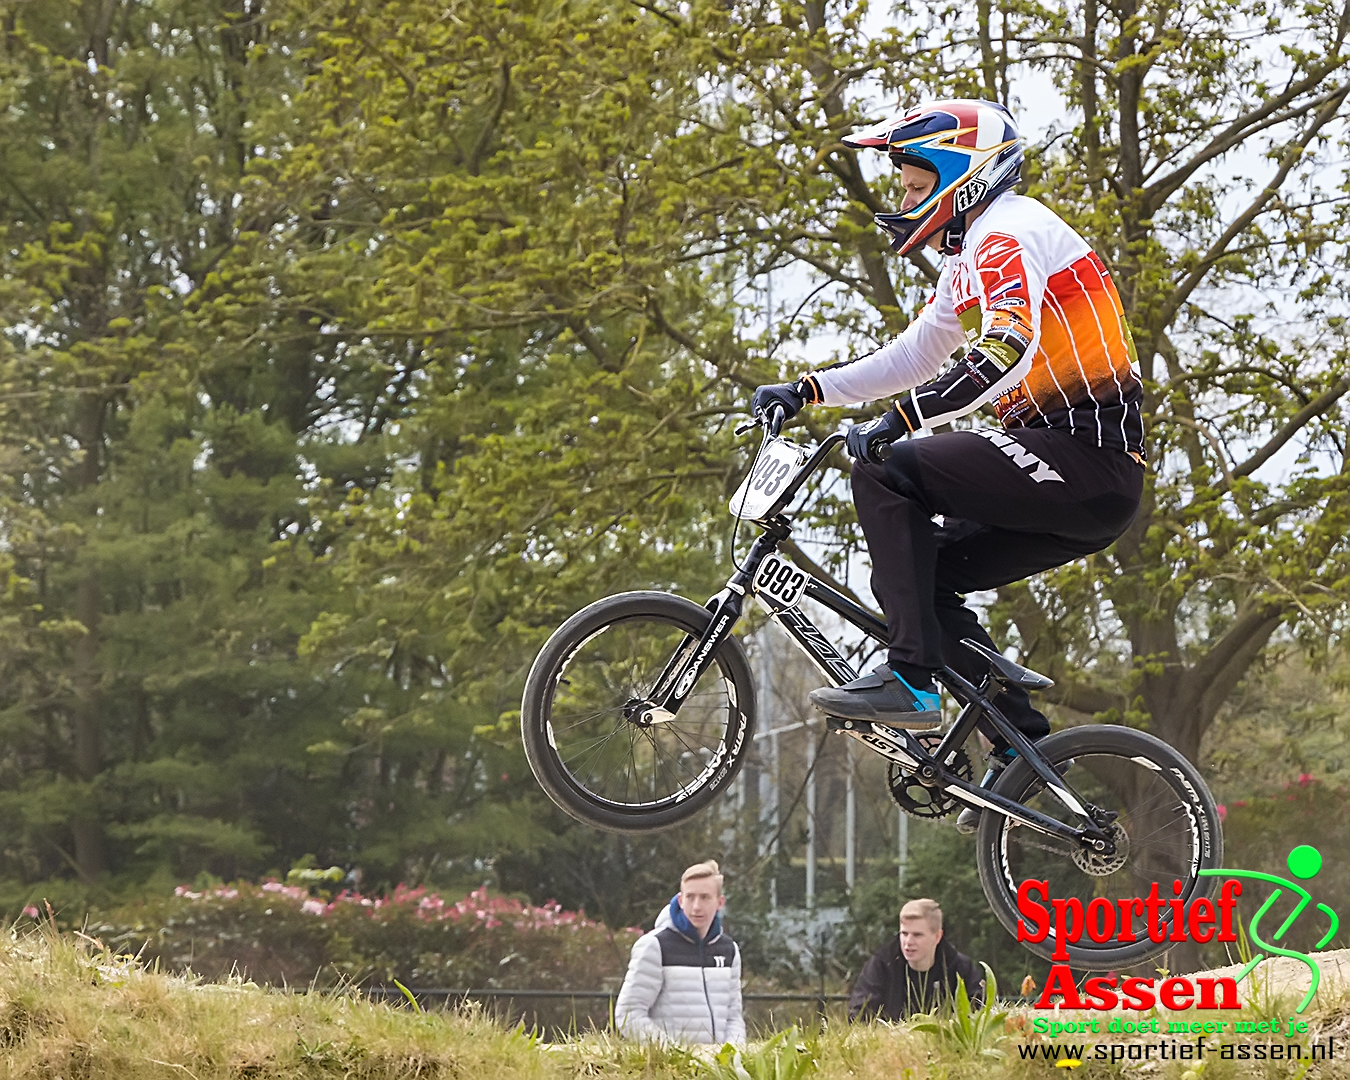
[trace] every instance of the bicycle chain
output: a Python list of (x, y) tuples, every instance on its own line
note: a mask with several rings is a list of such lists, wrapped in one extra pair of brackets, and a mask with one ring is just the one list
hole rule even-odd
[[(1074, 862), (1083, 872), (1092, 876), (1107, 876), (1119, 870), (1128, 856), (1128, 835), (1117, 825), (1118, 835), (1117, 839), (1118, 847), (1117, 852), (1112, 856), (1100, 856), (1093, 853), (1053, 848), (1047, 844), (1034, 840), (1018, 841), (1019, 846), (1045, 851), (1061, 858), (1067, 858)], [(1096, 871), (1084, 865), (1083, 860), (1094, 857), (1104, 860), (1105, 864)], [(1119, 843), (1122, 838), (1126, 841), (1123, 850)]]

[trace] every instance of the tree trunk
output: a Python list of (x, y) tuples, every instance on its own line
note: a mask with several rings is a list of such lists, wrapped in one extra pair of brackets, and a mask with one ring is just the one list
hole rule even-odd
[[(87, 566), (77, 588), (75, 615), (86, 631), (73, 648), (75, 699), (72, 712), (76, 776), (83, 784), (91, 785), (102, 769), (102, 745), (100, 687), (98, 660), (101, 596), (97, 568), (92, 564)], [(107, 869), (103, 825), (89, 798), (71, 822), (77, 866), (82, 880), (93, 882)], [(99, 477), (104, 401), (97, 395), (85, 394), (79, 407), (78, 439), (85, 456), (77, 469), (79, 487), (86, 492), (91, 492)], [(87, 507), (91, 534), (96, 523), (96, 509)]]
[[(73, 714), (76, 773), (80, 781), (89, 784), (95, 781), (101, 770), (102, 748), (99, 691), (99, 674), (97, 663), (100, 598), (97, 572), (90, 569), (78, 584), (76, 614), (86, 631), (76, 644), (74, 652), (76, 697)], [(103, 828), (96, 811), (87, 806), (71, 823), (77, 864), (81, 878), (88, 882), (96, 881), (107, 868)]]

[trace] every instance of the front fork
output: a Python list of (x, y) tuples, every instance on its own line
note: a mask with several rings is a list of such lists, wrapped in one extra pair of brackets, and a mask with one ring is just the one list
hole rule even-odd
[(713, 614), (708, 627), (700, 637), (686, 636), (656, 681), (652, 693), (631, 718), (641, 726), (672, 721), (699, 680), (712, 664), (717, 650), (731, 633), (743, 612), (745, 599), (761, 563), (790, 533), (789, 523), (780, 517), (767, 522), (764, 532), (755, 540), (745, 561), (728, 580), (724, 589), (710, 598), (705, 607)]

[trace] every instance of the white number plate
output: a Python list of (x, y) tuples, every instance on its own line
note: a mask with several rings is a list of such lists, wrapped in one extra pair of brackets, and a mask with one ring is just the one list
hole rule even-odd
[(763, 517), (775, 503), (785, 487), (809, 455), (809, 451), (787, 440), (773, 437), (766, 442), (752, 471), (745, 479), (730, 500), (730, 509), (733, 516), (748, 520), (757, 520)]
[(809, 579), (806, 573), (778, 554), (771, 554), (763, 560), (753, 582), (753, 591), (777, 608), (790, 608), (796, 606)]

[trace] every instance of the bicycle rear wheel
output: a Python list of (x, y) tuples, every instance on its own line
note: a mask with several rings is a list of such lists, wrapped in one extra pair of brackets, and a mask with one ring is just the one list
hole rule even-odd
[[(1222, 834), (1213, 798), (1196, 769), (1170, 746), (1146, 733), (1122, 727), (1093, 725), (1061, 731), (1037, 744), (1038, 751), (1063, 775), (1067, 785), (1090, 803), (1118, 815), (1110, 828), (1118, 848), (1114, 856), (1089, 855), (1077, 844), (1046, 835), (989, 810), (983, 812), (977, 839), (977, 861), (982, 884), (996, 917), (1016, 936), (1018, 923), (1017, 890), (1024, 880), (1046, 881), (1050, 899), (1078, 898), (1085, 908), (1093, 898), (1104, 897), (1119, 911), (1119, 900), (1147, 899), (1154, 883), (1162, 900), (1175, 899), (1174, 882), (1181, 881), (1183, 902), (1212, 894), (1218, 878), (1200, 877), (1198, 871), (1222, 865)], [(1105, 970), (1137, 964), (1168, 949), (1170, 942), (1152, 942), (1136, 918), (1134, 943), (1122, 943), (1115, 937), (1095, 943), (1084, 933), (1078, 943), (1066, 943), (1070, 966), (1085, 970)], [(1048, 790), (1025, 760), (1017, 759), (1000, 776), (993, 791), (1065, 823), (1072, 819), (1062, 802)], [(1043, 942), (1022, 944), (1047, 960), (1057, 947), (1053, 929)], [(1163, 920), (1171, 932), (1171, 909), (1164, 907)], [(1104, 936), (1105, 912), (1096, 930)]]
[(673, 719), (643, 725), (640, 708), (676, 651), (692, 649), (712, 618), (709, 611), (685, 599), (665, 593), (635, 592), (604, 598), (573, 615), (549, 639), (531, 667), (522, 703), (522, 736), (529, 765), (542, 788), (559, 807), (578, 820), (607, 831), (651, 831), (674, 826), (697, 814), (732, 783), (751, 741), (755, 706), (753, 680), (744, 652), (734, 637), (725, 640)]

